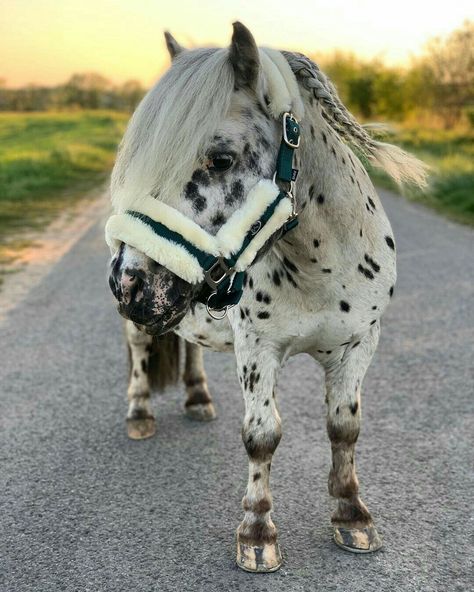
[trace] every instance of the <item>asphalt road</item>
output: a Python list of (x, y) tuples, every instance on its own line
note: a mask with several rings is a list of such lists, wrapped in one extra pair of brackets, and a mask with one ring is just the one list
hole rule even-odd
[(284, 369), (279, 387), (284, 435), (274, 460), (273, 477), (274, 513), (286, 562), (276, 574), (254, 575), (241, 572), (234, 564), (234, 531), (241, 517), (240, 502), (246, 484), (247, 462), (239, 431), (243, 408), (231, 355), (208, 353), (207, 368), (219, 419), (209, 424), (193, 424), (181, 414), (184, 397), (181, 387), (156, 398), (157, 436), (144, 442), (128, 441), (125, 428), (126, 356), (121, 325), (106, 284), (106, 253), (99, 224), (90, 230), (0, 326), (0, 588), (1, 592), (110, 591), (316, 591), (464, 591), (472, 589), (473, 533), (473, 324), (474, 233), (385, 193), (383, 198), (397, 237), (400, 273), (395, 297), (382, 323), (382, 341), (366, 378), (363, 399), (363, 427), (358, 447), (358, 470), (363, 495), (385, 541), (384, 549), (370, 557), (347, 554), (332, 543), (329, 519), (332, 504), (325, 488), (329, 466), (321, 369), (307, 356), (292, 358)]

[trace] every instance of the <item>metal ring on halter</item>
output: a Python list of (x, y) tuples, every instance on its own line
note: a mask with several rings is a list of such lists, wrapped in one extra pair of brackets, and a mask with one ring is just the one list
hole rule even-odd
[[(298, 212), (296, 210), (297, 205), (296, 202), (296, 198), (294, 194), (295, 182), (294, 180), (288, 182), (289, 184), (289, 189), (285, 191), (292, 204), (292, 218), (294, 218), (298, 216)], [(276, 185), (276, 173), (277, 175), (276, 171), (273, 176), (273, 181)]]
[[(217, 320), (221, 320), (227, 316), (227, 312), (229, 308), (229, 306), (225, 306), (224, 308), (220, 309), (215, 309), (211, 308), (209, 303), (211, 298), (211, 297), (216, 295), (216, 292), (212, 292), (209, 296), (206, 303), (206, 309), (208, 313), (213, 319)], [(224, 313), (220, 316), (215, 314), (215, 312), (217, 312)]]
[[(295, 181), (291, 180), (292, 181), (284, 181), (280, 180), (280, 183), (289, 183), (289, 189), (285, 191), (291, 198), (293, 195), (294, 190), (295, 186)], [(278, 185), (277, 180), (277, 173), (275, 172), (273, 176), (273, 182)]]

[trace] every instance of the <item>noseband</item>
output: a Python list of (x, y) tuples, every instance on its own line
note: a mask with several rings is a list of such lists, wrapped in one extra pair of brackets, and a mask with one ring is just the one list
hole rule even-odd
[[(225, 317), (229, 308), (237, 304), (242, 296), (245, 271), (254, 261), (259, 251), (275, 232), (281, 231), (281, 237), (298, 224), (294, 187), (298, 172), (293, 166), (293, 156), (300, 143), (300, 130), (298, 122), (292, 113), (285, 112), (282, 117), (282, 136), (273, 180), (261, 180), (249, 192), (244, 203), (213, 236), (180, 212), (150, 196), (140, 201), (140, 207), (110, 216), (106, 226), (106, 241), (113, 250), (123, 242), (141, 251), (189, 283), (203, 285), (196, 300), (206, 305), (209, 315), (216, 320)], [(279, 185), (286, 186), (288, 190), (280, 190)]]

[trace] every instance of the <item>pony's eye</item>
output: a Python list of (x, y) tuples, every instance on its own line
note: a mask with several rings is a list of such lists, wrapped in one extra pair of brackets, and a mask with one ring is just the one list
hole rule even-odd
[(229, 170), (233, 163), (233, 157), (228, 154), (216, 154), (209, 157), (209, 162), (208, 169), (212, 171), (223, 172)]

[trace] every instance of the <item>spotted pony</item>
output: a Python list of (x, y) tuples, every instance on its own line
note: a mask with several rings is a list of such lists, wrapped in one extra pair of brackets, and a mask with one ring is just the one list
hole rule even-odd
[(336, 500), (332, 521), (335, 542), (346, 550), (363, 553), (377, 550), (382, 545), (370, 513), (360, 496), (355, 461), (355, 447), (360, 430), (362, 382), (378, 343), (381, 317), (393, 295), (396, 276), (396, 247), (390, 224), (361, 160), (385, 169), (394, 179), (424, 185), (427, 172), (419, 161), (394, 146), (374, 140), (342, 104), (333, 85), (313, 61), (301, 54), (258, 48), (248, 28), (235, 22), (230, 48), (184, 50), (169, 33), (165, 35), (173, 65), (144, 98), (132, 118), (121, 145), (112, 177), (112, 201), (116, 212), (136, 205), (144, 195), (170, 205), (213, 236), (242, 205), (250, 191), (261, 179), (272, 179), (281, 139), (281, 104), (299, 119), (302, 140), (293, 164), (299, 171), (295, 191), (299, 225), (283, 237), (277, 232), (266, 242), (245, 274), (242, 297), (222, 321), (211, 319), (199, 297), (204, 285), (187, 281), (127, 242), (120, 243), (111, 261), (110, 284), (125, 322), (131, 361), (127, 423), (130, 438), (144, 438), (154, 434), (155, 424), (149, 394), (157, 379), (162, 386), (179, 378), (179, 353), (185, 353), (184, 380), (187, 392), (186, 411), (191, 418), (206, 420), (216, 417), (203, 366), (201, 345), (217, 351), (234, 351), (245, 407), (242, 436), (249, 463), (248, 485), (243, 500), (243, 519), (237, 531), (237, 565), (248, 571), (274, 571), (282, 564), (276, 529), (271, 517), (270, 476), (272, 459), (282, 434), (276, 387), (279, 370), (290, 356), (305, 352), (321, 364), (325, 372), (328, 433), (332, 454), (328, 493)]

